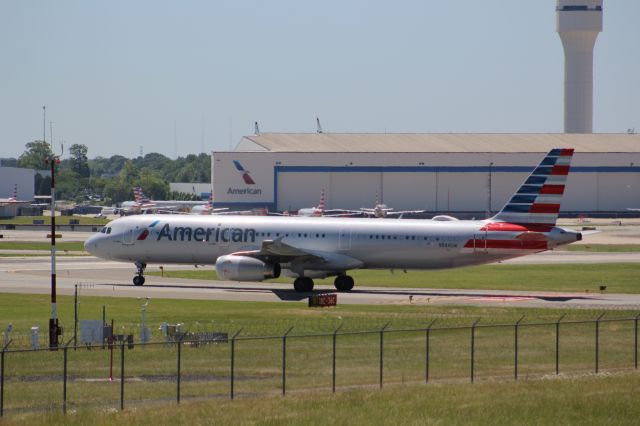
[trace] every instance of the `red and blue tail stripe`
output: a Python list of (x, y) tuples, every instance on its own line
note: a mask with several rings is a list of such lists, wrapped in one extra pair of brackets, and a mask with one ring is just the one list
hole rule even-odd
[(502, 210), (492, 219), (493, 221), (526, 224), (555, 225), (558, 216), (574, 149), (552, 149), (535, 169)]

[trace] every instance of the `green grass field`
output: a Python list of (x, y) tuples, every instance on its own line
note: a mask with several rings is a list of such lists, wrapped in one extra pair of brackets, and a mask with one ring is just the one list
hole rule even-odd
[[(618, 264), (568, 264), (546, 265), (514, 265), (498, 264), (456, 269), (429, 271), (397, 271), (355, 270), (350, 272), (356, 282), (356, 286), (386, 286), (412, 288), (473, 289), (521, 290), (579, 292), (598, 292), (601, 285), (606, 285), (609, 293), (639, 293), (640, 263), (620, 263)], [(172, 271), (169, 267), (164, 270), (164, 277), (218, 280), (213, 269), (181, 270)], [(333, 278), (313, 280), (318, 284), (333, 285)], [(264, 285), (271, 281), (291, 283), (292, 278), (282, 277), (277, 280), (266, 281)], [(159, 271), (148, 271), (148, 275), (160, 275)]]
[[(157, 329), (160, 322), (181, 323), (190, 331), (218, 331), (232, 333), (243, 329), (235, 348), (236, 401), (228, 402), (230, 344), (217, 344), (182, 348), (182, 407), (175, 408), (177, 347), (163, 344), (125, 350), (125, 413), (116, 414), (119, 403), (119, 381), (109, 382), (109, 351), (97, 348), (69, 351), (69, 409), (75, 412), (67, 417), (41, 412), (62, 410), (62, 350), (6, 354), (5, 411), (10, 421), (34, 423), (142, 422), (192, 424), (219, 422), (315, 423), (323, 412), (338, 403), (325, 422), (366, 423), (479, 422), (516, 421), (522, 414), (525, 423), (564, 419), (599, 421), (605, 413), (595, 410), (585, 395), (603, 399), (603, 407), (616, 400), (623, 412), (616, 415), (617, 423), (628, 421), (626, 411), (635, 400), (626, 393), (638, 383), (635, 373), (607, 377), (558, 380), (532, 380), (554, 375), (554, 327), (531, 324), (556, 321), (563, 311), (548, 309), (418, 306), (340, 305), (334, 308), (310, 309), (301, 304), (152, 299), (147, 311), (147, 321), (156, 339), (162, 339)], [(593, 372), (594, 346), (593, 324), (575, 324), (570, 321), (596, 318), (601, 312), (586, 310), (569, 311), (562, 328), (561, 361), (563, 376)], [(46, 334), (49, 303), (48, 295), (1, 294), (0, 301), (0, 324), (12, 322), (16, 341), (35, 324)], [(600, 327), (600, 367), (609, 374), (633, 370), (633, 321), (603, 322)], [(115, 333), (137, 333), (140, 319), (140, 301), (132, 298), (85, 297), (80, 290), (80, 319), (99, 319), (105, 305), (108, 319), (115, 318)], [(468, 326), (479, 318), (482, 325), (512, 324), (525, 314), (520, 333), (520, 376), (524, 384), (504, 383), (513, 379), (513, 328), (497, 327), (476, 329), (476, 384), (469, 385), (469, 328), (442, 331), (441, 327)], [(390, 325), (384, 339), (384, 391), (378, 391), (379, 355), (379, 333), (338, 335), (336, 369), (338, 395), (331, 396), (331, 336), (302, 337), (298, 335), (329, 333), (341, 325), (341, 333), (379, 329), (386, 324)], [(431, 332), (430, 386), (411, 385), (424, 381), (425, 331), (399, 331), (423, 326), (435, 319), (437, 328)], [(58, 313), (65, 330), (64, 340), (71, 338), (74, 299), (63, 296), (58, 297)], [(287, 343), (287, 396), (276, 398), (281, 388), (282, 333), (294, 326)], [(540, 410), (556, 394), (558, 407), (570, 403), (572, 412), (558, 417), (552, 408)], [(615, 311), (605, 315), (606, 319), (635, 317), (635, 311)], [(120, 377), (120, 353), (114, 351), (114, 377)], [(271, 339), (254, 339), (263, 335), (276, 336)], [(527, 410), (521, 410), (525, 398)]]
[(409, 385), (378, 390), (358, 389), (334, 394), (319, 393), (233, 400), (186, 401), (179, 406), (172, 402), (151, 407), (138, 407), (124, 411), (96, 410), (75, 412), (66, 416), (58, 413), (17, 415), (13, 420), (23, 424), (107, 425), (120, 424), (161, 425), (225, 424), (314, 425), (321, 424), (344, 425), (423, 425), (427, 424), (444, 425), (474, 424), (485, 425), (509, 424), (618, 425), (635, 425), (640, 415), (640, 406), (637, 402), (637, 390), (640, 380), (636, 373), (622, 375), (587, 377), (570, 379), (468, 384)]
[[(56, 216), (56, 225), (68, 225), (70, 220), (78, 220), (80, 225), (91, 225), (102, 226), (109, 222), (109, 219), (103, 218), (98, 218), (82, 216)], [(0, 219), (0, 224), (31, 225), (34, 220), (43, 220), (45, 225), (50, 225), (51, 221), (51, 216), (17, 216), (12, 218), (4, 218)]]
[[(0, 241), (0, 250), (40, 250), (47, 251), (51, 249), (50, 242), (12, 242)], [(56, 251), (84, 251), (84, 242), (66, 242), (58, 240), (56, 242)]]

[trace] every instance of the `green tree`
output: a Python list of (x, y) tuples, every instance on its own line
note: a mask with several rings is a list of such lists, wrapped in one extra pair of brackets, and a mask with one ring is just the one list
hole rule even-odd
[(47, 157), (54, 156), (50, 146), (46, 141), (36, 140), (37, 141), (30, 142), (25, 145), (26, 149), (24, 153), (18, 158), (18, 166), (20, 167), (38, 170), (48, 169), (45, 163)]
[(67, 167), (61, 167), (56, 176), (56, 197), (60, 199), (82, 201), (85, 187), (84, 182), (86, 179), (81, 178), (80, 175), (73, 170)]
[(147, 197), (154, 199), (167, 199), (169, 191), (169, 185), (167, 181), (163, 179), (163, 178), (159, 171), (153, 170), (149, 168), (144, 168), (140, 170), (140, 178), (134, 182), (134, 186), (140, 186)]
[(133, 195), (131, 187), (123, 183), (120, 179), (116, 178), (111, 178), (105, 183), (104, 188), (103, 194), (105, 198), (111, 201), (111, 203), (120, 203), (124, 201), (133, 199)]
[(69, 149), (70, 157), (71, 169), (81, 177), (86, 178), (90, 176), (90, 172), (89, 167), (87, 154), (88, 150), (87, 146), (83, 144), (73, 144)]

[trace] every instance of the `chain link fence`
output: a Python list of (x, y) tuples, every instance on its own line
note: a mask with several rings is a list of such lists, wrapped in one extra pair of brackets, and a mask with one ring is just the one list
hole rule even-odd
[(67, 333), (65, 343), (58, 348), (19, 349), (15, 345), (18, 341), (7, 341), (1, 352), (0, 415), (32, 411), (53, 410), (69, 411), (96, 407), (121, 410), (130, 405), (180, 402), (185, 399), (254, 397), (271, 394), (307, 391), (335, 392), (340, 389), (438, 381), (520, 380), (553, 375), (638, 369), (638, 321), (640, 317), (579, 320), (565, 320), (563, 316), (552, 322), (526, 322), (521, 318), (513, 323), (485, 324), (478, 320), (459, 326), (438, 326), (438, 320), (431, 321), (421, 328), (393, 328), (390, 322), (372, 330), (359, 331), (343, 330), (339, 325), (331, 332), (297, 334), (291, 326), (278, 335), (243, 335), (240, 328), (231, 333), (216, 333), (206, 330), (177, 332), (146, 343), (136, 343), (125, 334), (97, 345), (74, 345), (74, 338)]

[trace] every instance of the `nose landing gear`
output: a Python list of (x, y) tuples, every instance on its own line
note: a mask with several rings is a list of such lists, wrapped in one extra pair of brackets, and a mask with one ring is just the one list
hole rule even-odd
[(146, 268), (147, 264), (142, 262), (138, 261), (134, 263), (137, 269), (137, 274), (133, 279), (133, 284), (136, 286), (141, 286), (145, 283), (144, 271)]

